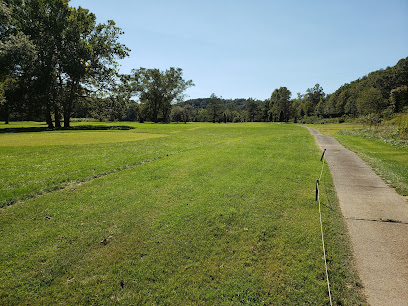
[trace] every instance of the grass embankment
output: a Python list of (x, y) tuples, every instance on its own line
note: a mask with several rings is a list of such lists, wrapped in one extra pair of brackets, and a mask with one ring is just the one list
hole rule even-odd
[[(382, 129), (373, 127), (369, 129), (361, 125), (333, 124), (326, 125), (308, 125), (311, 127), (318, 129), (324, 134), (335, 137), (339, 142), (352, 151), (355, 152), (373, 168), (375, 172), (381, 176), (388, 184), (395, 188), (399, 194), (408, 196), (408, 147), (406, 141), (402, 141), (386, 137), (381, 133)], [(386, 127), (388, 135), (390, 127)]]
[[(324, 304), (328, 302), (317, 207), (314, 197), (314, 183), (320, 172), (319, 152), (312, 137), (305, 129), (291, 125), (260, 124), (242, 124), (134, 125), (136, 130), (115, 132), (118, 141), (82, 145), (73, 142), (65, 145), (50, 145), (66, 135), (54, 132), (32, 133), (44, 142), (39, 146), (15, 145), (28, 135), (15, 133), (14, 146), (2, 146), (1, 157), (13, 161), (7, 170), (9, 180), (15, 171), (33, 169), (18, 183), (27, 182), (29, 192), (19, 189), (16, 198), (24, 198), (43, 185), (59, 187), (58, 177), (65, 174), (65, 180), (83, 179), (103, 171), (113, 173), (65, 189), (47, 193), (42, 196), (0, 208), (0, 304), (167, 304), (206, 304), (211, 305), (242, 304)], [(332, 189), (330, 174), (326, 170), (322, 192), (327, 247), (333, 298), (336, 304), (363, 304), (358, 282), (349, 257), (348, 241)], [(163, 137), (129, 141), (129, 133), (142, 132), (168, 135)], [(35, 180), (36, 172), (42, 178), (40, 183)], [(24, 166), (17, 165), (20, 157), (24, 162)]]

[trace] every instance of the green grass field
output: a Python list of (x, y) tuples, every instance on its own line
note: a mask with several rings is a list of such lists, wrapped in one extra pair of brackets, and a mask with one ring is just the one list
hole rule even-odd
[[(0, 304), (59, 304), (64, 305), (115, 304), (205, 305), (268, 304), (328, 304), (328, 298), (322, 254), (318, 207), (314, 199), (315, 182), (321, 173), (320, 152), (306, 129), (293, 125), (262, 123), (232, 124), (146, 124), (122, 123), (136, 128), (128, 131), (58, 131), (23, 133), (0, 133), (1, 200), (0, 217)], [(360, 283), (353, 268), (348, 239), (333, 189), (330, 173), (326, 167), (321, 186), (324, 224), (333, 302), (338, 305), (365, 304)], [(28, 122), (10, 127), (34, 126)]]
[(324, 134), (335, 137), (338, 141), (350, 150), (355, 152), (373, 168), (390, 186), (394, 187), (399, 194), (408, 196), (408, 148), (404, 142), (399, 142), (392, 139), (386, 139), (379, 137), (374, 137), (364, 131), (362, 125), (350, 124), (329, 124), (325, 125), (308, 125), (311, 127), (318, 129)]

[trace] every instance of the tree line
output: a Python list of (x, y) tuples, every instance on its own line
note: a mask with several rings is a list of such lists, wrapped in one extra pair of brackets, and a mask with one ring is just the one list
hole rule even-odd
[(0, 4), (0, 115), (7, 124), (11, 120), (29, 120), (46, 121), (49, 128), (70, 126), (71, 117), (75, 116), (105, 120), (145, 120), (169, 122), (172, 105), (182, 100), (185, 89), (194, 85), (191, 80), (184, 80), (182, 69), (173, 67), (166, 70), (138, 68), (128, 75), (118, 74), (118, 61), (128, 56), (130, 50), (118, 41), (123, 32), (112, 20), (100, 24), (96, 24), (96, 16), (87, 9), (70, 7), (69, 0), (2, 0)]
[(395, 66), (372, 72), (359, 79), (343, 85), (331, 94), (326, 94), (321, 86), (317, 84), (306, 90), (305, 94), (297, 93), (296, 97), (292, 99), (292, 94), (285, 86), (273, 91), (269, 99), (264, 100), (244, 99), (224, 99), (213, 94), (209, 98), (188, 100), (173, 107), (174, 121), (180, 121), (184, 118), (188, 118), (192, 121), (227, 122), (249, 122), (253, 121), (276, 122), (313, 122), (320, 119), (331, 118), (338, 118), (341, 122), (347, 118), (365, 117), (373, 121), (388, 118), (394, 114), (408, 111), (408, 57), (398, 61)]
[(111, 20), (100, 24), (96, 24), (96, 16), (87, 9), (70, 7), (69, 0), (1, 0), (0, 5), (0, 116), (7, 124), (9, 120), (27, 120), (46, 121), (49, 127), (69, 127), (71, 118), (92, 118), (97, 120), (171, 122), (203, 121), (214, 122), (250, 122), (257, 121), (304, 122), (327, 118), (354, 118), (364, 116), (373, 121), (389, 117), (396, 113), (408, 111), (408, 58), (402, 59), (394, 66), (372, 72), (365, 76), (342, 86), (331, 94), (326, 94), (319, 83), (294, 97), (288, 88), (282, 87), (274, 90), (268, 99), (225, 99), (214, 94), (207, 98), (185, 100), (184, 90), (194, 85), (192, 80), (184, 80), (182, 69), (172, 67), (166, 70), (139, 68), (126, 75), (118, 73), (118, 61), (129, 55), (129, 49), (118, 40), (124, 32)]

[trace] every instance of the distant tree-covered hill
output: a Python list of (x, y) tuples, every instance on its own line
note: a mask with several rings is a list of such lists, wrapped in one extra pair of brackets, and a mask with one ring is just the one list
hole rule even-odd
[(322, 112), (317, 114), (324, 116), (337, 117), (343, 115), (358, 116), (374, 113), (380, 116), (385, 110), (386, 114), (398, 112), (402, 112), (408, 105), (408, 58), (399, 60), (395, 66), (372, 72), (365, 76), (359, 79), (343, 85), (328, 97)]
[(253, 121), (310, 121), (310, 119), (369, 116), (379, 118), (392, 116), (393, 114), (408, 111), (408, 57), (398, 61), (395, 66), (372, 72), (363, 77), (343, 85), (332, 94), (326, 94), (321, 86), (317, 84), (313, 87), (308, 89), (304, 94), (298, 94), (296, 98), (291, 98), (291, 93), (285, 86), (273, 91), (270, 98), (264, 101), (251, 99), (223, 99), (213, 94), (208, 98), (191, 99), (173, 106), (171, 116), (174, 121), (188, 121), (232, 122)]

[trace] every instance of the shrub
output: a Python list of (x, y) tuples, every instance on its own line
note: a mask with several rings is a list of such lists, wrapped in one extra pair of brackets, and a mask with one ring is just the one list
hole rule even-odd
[(71, 122), (97, 122), (97, 120), (93, 118), (71, 118)]
[(401, 115), (400, 115), (397, 122), (398, 122), (398, 134), (400, 138), (407, 138), (408, 134), (408, 114), (403, 114)]

